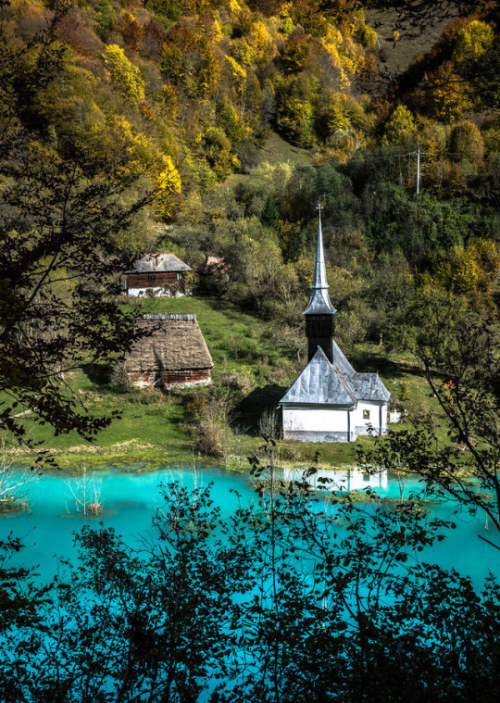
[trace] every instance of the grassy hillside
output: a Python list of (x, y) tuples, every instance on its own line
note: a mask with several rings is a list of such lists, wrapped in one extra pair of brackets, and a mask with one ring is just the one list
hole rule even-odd
[[(190, 401), (198, 391), (190, 389), (163, 392), (159, 390), (134, 390), (124, 393), (114, 391), (105, 368), (87, 367), (68, 374), (66, 380), (75, 390), (79, 402), (92, 413), (108, 416), (113, 410), (118, 410), (121, 416), (100, 433), (95, 443), (83, 443), (75, 432), (55, 437), (48, 426), (40, 427), (27, 416), (23, 422), (28, 432), (57, 458), (57, 462), (63, 469), (78, 470), (85, 466), (131, 465), (139, 468), (147, 463), (156, 465), (224, 463), (224, 457), (212, 458), (199, 454), (193, 447), (197, 439), (186, 420)], [(139, 312), (195, 313), (204, 334), (215, 364), (213, 371), (214, 389), (236, 380), (239, 389), (227, 434), (227, 465), (238, 470), (247, 470), (248, 464), (246, 457), (260, 446), (259, 421), (263, 413), (274, 409), (288, 386), (303, 368), (305, 360), (298, 362), (274, 336), (270, 325), (207, 298), (187, 298), (145, 300), (126, 306)], [(356, 350), (356, 363), (359, 370), (377, 370), (395, 398), (408, 390), (407, 408), (412, 412), (424, 415), (435, 407), (424, 381), (409, 359), (401, 356), (389, 358), (376, 345), (363, 345)], [(278, 461), (284, 465), (307, 466), (319, 451), (321, 465), (331, 467), (356, 464), (356, 448), (372, 443), (368, 437), (351, 444), (305, 444), (289, 441), (278, 441)], [(18, 457), (23, 462), (29, 461), (29, 455)]]
[[(67, 227), (65, 196), (59, 184), (74, 173), (77, 188), (91, 182), (97, 195), (112, 184), (112, 198), (77, 204), (84, 217), (79, 234), (85, 238), (87, 214), (102, 223), (118, 203), (129, 207), (133, 216), (111, 220), (109, 228), (103, 227), (102, 262), (116, 261), (115, 271), (127, 269), (140, 251), (174, 251), (195, 269), (211, 255), (224, 259), (224, 275), (195, 284), (196, 298), (139, 302), (137, 311), (195, 312), (214, 358), (214, 394), (227, 387), (237, 395), (228, 442), (229, 461), (238, 465), (258, 442), (255, 429), (263, 412), (273, 407), (305, 363), (302, 313), (313, 271), (317, 200), (323, 203), (327, 270), (337, 314), (337, 339), (360, 370), (378, 370), (395, 396), (406, 396), (412, 414), (425, 416), (434, 403), (406, 354), (420, 332), (420, 307), (438, 302), (443, 313), (451, 303), (486, 320), (497, 318), (495, 293), (499, 274), (500, 119), (498, 109), (499, 24), (496, 1), (463, 4), (460, 19), (454, 2), (339, 3), (228, 0), (125, 2), (102, 0), (67, 5), (58, 1), (14, 0), (0, 7), (0, 153), (0, 230), (7, 233), (3, 271), (20, 237), (30, 254), (52, 224), (51, 243), (56, 245), (79, 227)], [(98, 437), (98, 447), (84, 452), (75, 433), (52, 437), (48, 426), (24, 419), (29, 434), (61, 454), (61, 461), (189, 461), (199, 444), (196, 427), (206, 403), (219, 402), (207, 392), (117, 393), (95, 368), (81, 368), (64, 378), (86, 408), (105, 415), (117, 408), (122, 417)], [(47, 251), (40, 245), (40, 256), (24, 283), (27, 302), (34, 300), (28, 289), (41, 274), (49, 301), (72, 301), (87, 273), (84, 266), (72, 275), (61, 265), (49, 281), (43, 277)], [(36, 408), (40, 397), (30, 384), (39, 367), (35, 359), (22, 382), (6, 352), (5, 390), (26, 407)], [(355, 446), (321, 446), (325, 463), (355, 462)], [(37, 327), (29, 313), (10, 325), (13, 349)], [(282, 451), (288, 462), (309, 462), (318, 447), (283, 444)], [(27, 176), (31, 207), (18, 213), (20, 198), (11, 193), (13, 180), (22, 185)], [(420, 193), (416, 194), (416, 151), (421, 152)], [(41, 337), (46, 343), (55, 328), (41, 320)], [(68, 326), (61, 325), (60, 336), (71, 335), (72, 309), (68, 302)], [(101, 285), (104, 303), (107, 289), (98, 276), (88, 300)], [(51, 370), (38, 379), (42, 390)]]

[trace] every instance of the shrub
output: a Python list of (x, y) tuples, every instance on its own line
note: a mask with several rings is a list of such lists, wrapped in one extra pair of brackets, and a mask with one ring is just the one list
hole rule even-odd
[(125, 366), (123, 362), (118, 362), (113, 368), (111, 374), (111, 385), (114, 390), (119, 393), (128, 393), (131, 389), (131, 384)]

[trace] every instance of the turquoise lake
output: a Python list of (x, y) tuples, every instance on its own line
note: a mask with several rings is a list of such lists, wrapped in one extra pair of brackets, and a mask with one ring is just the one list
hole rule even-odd
[[(159, 487), (177, 480), (190, 489), (213, 483), (213, 499), (224, 515), (228, 515), (238, 506), (238, 499), (243, 504), (258, 500), (249, 477), (221, 470), (184, 468), (137, 472), (112, 468), (107, 470), (88, 474), (85, 482), (81, 479), (59, 474), (37, 476), (23, 487), (23, 496), (29, 506), (29, 510), (15, 514), (2, 515), (0, 519), (0, 538), (4, 538), (10, 533), (23, 539), (25, 547), (15, 558), (17, 563), (36, 567), (41, 579), (53, 576), (58, 569), (58, 557), (72, 557), (74, 534), (85, 524), (97, 525), (102, 521), (106, 526), (115, 528), (130, 545), (140, 547), (141, 543), (154, 535), (151, 525), (152, 517), (164, 502)], [(471, 516), (465, 511), (456, 512), (456, 505), (451, 503), (430, 503), (429, 507), (431, 516), (453, 520), (457, 525), (456, 529), (448, 531), (447, 539), (424, 551), (418, 557), (422, 562), (437, 563), (448, 568), (454, 567), (462, 574), (471, 576), (476, 586), (491, 572), (500, 578), (500, 558), (498, 552), (480, 539), (477, 535), (491, 536), (483, 515)], [(370, 486), (380, 495), (395, 498), (399, 498), (401, 488), (397, 480), (385, 475), (369, 478), (355, 470), (341, 474), (325, 473), (335, 481), (338, 488), (362, 490)], [(83, 515), (83, 503), (92, 503), (96, 497), (104, 511), (96, 518)], [(405, 483), (404, 496), (415, 490), (423, 490), (416, 478)], [(284, 472), (287, 479), (298, 478), (298, 472)]]

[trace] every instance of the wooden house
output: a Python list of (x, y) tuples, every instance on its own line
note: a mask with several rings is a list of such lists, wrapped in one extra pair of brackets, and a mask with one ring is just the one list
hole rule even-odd
[(122, 277), (122, 291), (129, 296), (136, 297), (145, 296), (149, 290), (153, 296), (182, 296), (188, 293), (185, 286), (185, 274), (192, 270), (189, 266), (172, 253), (151, 253), (134, 262), (133, 269), (126, 272)]
[(280, 402), (282, 410), (284, 438), (315, 442), (354, 441), (359, 435), (368, 433), (383, 434), (387, 431), (387, 412), (390, 395), (377, 373), (359, 373), (355, 371), (333, 338), (335, 309), (330, 300), (326, 275), (321, 222), (321, 209), (319, 205), (319, 219), (316, 257), (311, 298), (304, 313), (306, 320), (306, 333), (308, 340), (308, 364), (289, 389)]
[(191, 314), (146, 314), (136, 320), (136, 330), (143, 333), (125, 356), (125, 369), (132, 384), (137, 387), (160, 387), (164, 388), (185, 387), (210, 384), (213, 361), (195, 316)]

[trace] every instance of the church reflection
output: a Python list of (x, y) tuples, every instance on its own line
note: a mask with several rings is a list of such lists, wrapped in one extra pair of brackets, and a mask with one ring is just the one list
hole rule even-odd
[[(367, 472), (355, 467), (334, 471), (322, 469), (318, 469), (315, 474), (307, 477), (307, 481), (312, 488), (333, 491), (347, 492), (354, 490), (364, 490), (370, 488), (387, 490), (388, 484), (388, 474), (387, 470), (380, 470), (373, 474)], [(283, 479), (286, 481), (302, 481), (304, 472), (302, 469), (283, 469)]]

